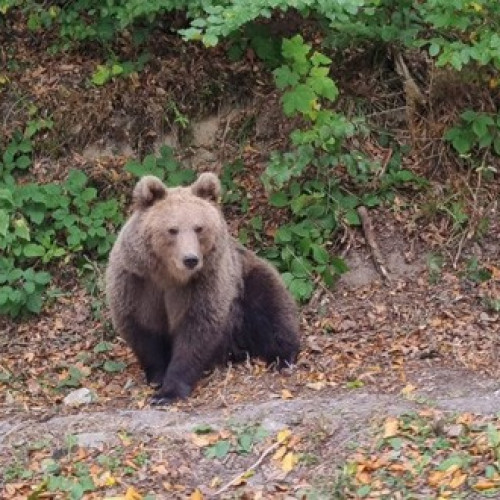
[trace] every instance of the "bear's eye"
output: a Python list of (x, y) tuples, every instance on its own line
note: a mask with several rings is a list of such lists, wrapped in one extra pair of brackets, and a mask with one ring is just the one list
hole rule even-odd
[(179, 231), (179, 229), (177, 228), (169, 228), (168, 231), (170, 235), (177, 235)]
[(204, 228), (202, 228), (204, 227), (203, 226), (199, 226), (199, 225), (194, 227), (194, 231), (199, 234), (200, 233), (202, 232)]

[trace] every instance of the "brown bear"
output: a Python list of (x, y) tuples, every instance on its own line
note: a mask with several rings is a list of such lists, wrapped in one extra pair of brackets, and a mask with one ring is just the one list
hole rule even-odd
[(298, 318), (296, 305), (277, 272), (272, 266), (242, 246), (230, 236), (225, 219), (218, 204), (221, 188), (218, 177), (212, 173), (202, 173), (190, 187), (167, 188), (157, 177), (146, 176), (139, 180), (133, 191), (133, 212), (119, 234), (110, 255), (106, 276), (106, 291), (115, 330), (129, 343), (145, 373), (147, 382), (159, 388), (152, 400), (152, 404), (164, 404), (189, 395), (204, 372), (221, 363), (246, 360), (247, 356), (261, 358), (269, 363), (277, 362), (280, 368), (294, 362), (299, 350)]

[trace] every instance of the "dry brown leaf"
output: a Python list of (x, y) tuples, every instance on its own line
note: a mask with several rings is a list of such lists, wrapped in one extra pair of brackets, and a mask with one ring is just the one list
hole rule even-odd
[(286, 400), (289, 399), (293, 399), (294, 397), (292, 393), (287, 389), (283, 389), (281, 392), (281, 397)]
[(307, 387), (313, 390), (318, 391), (322, 389), (326, 386), (326, 381), (319, 381), (315, 382), (311, 382), (306, 384), (306, 388)]
[(495, 488), (499, 486), (500, 486), (498, 482), (496, 482), (489, 480), (480, 480), (472, 487), (477, 490), (482, 491)]

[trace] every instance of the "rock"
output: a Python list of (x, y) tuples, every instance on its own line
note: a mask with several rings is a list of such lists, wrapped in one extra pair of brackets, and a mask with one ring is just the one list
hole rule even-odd
[(81, 388), (71, 392), (63, 399), (63, 403), (68, 406), (78, 406), (91, 403), (92, 401), (96, 399), (92, 391), (86, 388)]
[(449, 426), (446, 430), (446, 435), (450, 438), (456, 438), (460, 437), (463, 433), (464, 429), (463, 425), (459, 424)]
[(87, 448), (100, 448), (104, 444), (106, 444), (112, 441), (114, 437), (113, 434), (104, 432), (87, 432), (85, 433), (81, 433), (76, 435), (77, 440), (80, 447)]

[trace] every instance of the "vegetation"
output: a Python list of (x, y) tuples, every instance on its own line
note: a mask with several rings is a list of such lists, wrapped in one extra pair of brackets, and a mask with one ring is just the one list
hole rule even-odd
[[(250, 3), (239, 0), (229, 2), (174, 0), (144, 2), (137, 0), (106, 2), (87, 0), (65, 3), (28, 0), (0, 0), (0, 24), (8, 29), (14, 20), (22, 19), (28, 29), (40, 36), (53, 35), (53, 52), (95, 42), (107, 53), (107, 61), (96, 68), (88, 85), (103, 86), (114, 79), (126, 77), (144, 69), (150, 58), (141, 49), (157, 30), (168, 28), (173, 12), (183, 13), (184, 21), (175, 27), (185, 40), (211, 47), (224, 42), (231, 59), (241, 58), (249, 47), (273, 73), (276, 86), (282, 93), (283, 114), (298, 124), (289, 136), (289, 150), (272, 152), (262, 180), (269, 196), (269, 206), (287, 211), (289, 222), (276, 230), (272, 242), (264, 238), (262, 252), (277, 263), (294, 295), (302, 301), (311, 297), (317, 277), (330, 287), (347, 266), (333, 254), (332, 236), (340, 227), (360, 224), (356, 208), (361, 205), (374, 207), (394, 198), (394, 189), (408, 183), (416, 187), (426, 184), (416, 173), (402, 167), (401, 156), (405, 151), (397, 144), (392, 145), (395, 154), (386, 166), (352, 145), (352, 139), (375, 133), (362, 113), (344, 114), (335, 106), (340, 90), (330, 74), (334, 59), (347, 50), (387, 47), (394, 51), (426, 51), (436, 68), (445, 68), (465, 83), (496, 90), (500, 67), (500, 4), (494, 0), (430, 0), (425, 2), (385, 0), (354, 0), (331, 2), (300, 0), (293, 2), (266, 0)], [(0, 140), (3, 150), (0, 171), (3, 186), (0, 193), (0, 247), (5, 255), (0, 260), (0, 313), (16, 316), (23, 312), (39, 313), (50, 278), (50, 265), (60, 262), (81, 264), (83, 255), (91, 259), (107, 257), (116, 228), (123, 219), (120, 201), (114, 196), (102, 201), (84, 172), (71, 170), (63, 184), (27, 182), (37, 133), (53, 124), (49, 120), (31, 119), (25, 127)], [(490, 109), (462, 109), (456, 122), (443, 131), (442, 139), (449, 142), (463, 164), (495, 173), (492, 161), (500, 155), (500, 115), (493, 105)], [(152, 155), (129, 163), (126, 169), (135, 176), (151, 172), (177, 183), (190, 181), (194, 172), (181, 169), (169, 148), (161, 150), (159, 158)], [(292, 13), (304, 20), (304, 33), (281, 38), (272, 34), (270, 27)], [(134, 60), (120, 60), (115, 51), (117, 37), (131, 37), (141, 55)], [(338, 174), (340, 168), (348, 172), (348, 182)], [(7, 76), (0, 74), (0, 91)], [(258, 218), (253, 229), (260, 232)]]

